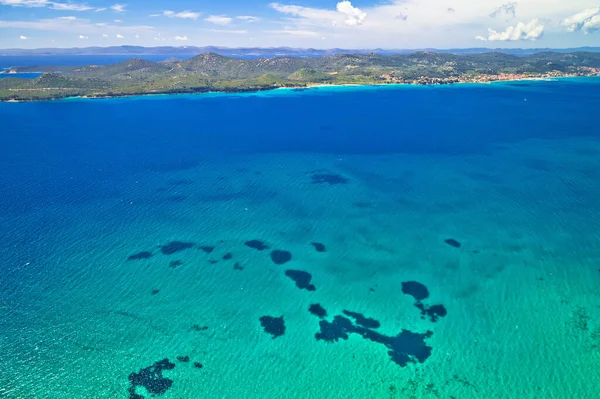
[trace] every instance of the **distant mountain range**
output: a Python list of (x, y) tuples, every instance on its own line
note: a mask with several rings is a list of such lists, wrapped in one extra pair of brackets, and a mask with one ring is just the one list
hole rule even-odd
[(327, 49), (306, 49), (285, 47), (263, 48), (233, 48), (212, 46), (202, 47), (189, 46), (173, 47), (169, 46), (155, 47), (131, 46), (114, 46), (110, 47), (58, 48), (24, 49), (0, 49), (0, 56), (37, 56), (70, 55), (161, 55), (169, 56), (180, 55), (197, 55), (205, 53), (212, 53), (232, 57), (242, 57), (246, 58), (286, 56), (303, 57), (318, 57), (337, 54), (367, 54), (374, 53), (384, 55), (413, 53), (419, 51), (427, 51), (439, 53), (462, 54), (478, 54), (492, 51), (515, 55), (526, 55), (550, 51), (562, 53), (579, 52), (600, 52), (600, 47), (586, 47), (562, 49), (537, 48), (533, 49), (496, 49), (482, 48), (448, 49), (444, 50), (438, 49), (346, 49), (337, 48)]

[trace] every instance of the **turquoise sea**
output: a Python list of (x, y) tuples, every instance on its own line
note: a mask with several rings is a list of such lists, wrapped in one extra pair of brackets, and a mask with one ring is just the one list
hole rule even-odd
[(0, 397), (14, 399), (105, 398), (143, 399), (229, 398), (233, 399), (328, 398), (598, 398), (600, 377), (600, 79), (565, 80), (429, 87), (354, 87), (283, 90), (253, 94), (213, 94), (0, 104)]

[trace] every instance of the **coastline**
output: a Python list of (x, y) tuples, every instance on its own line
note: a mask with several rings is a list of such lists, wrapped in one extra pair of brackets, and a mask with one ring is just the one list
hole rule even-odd
[(409, 87), (413, 88), (420, 87), (454, 87), (468, 85), (488, 85), (518, 82), (549, 82), (565, 80), (588, 79), (600, 79), (600, 75), (591, 75), (587, 76), (564, 76), (542, 77), (531, 77), (508, 79), (481, 81), (459, 81), (448, 83), (430, 83), (396, 82), (374, 83), (352, 83), (330, 84), (319, 83), (293, 86), (266, 87), (262, 88), (242, 89), (206, 90), (172, 92), (136, 93), (131, 94), (91, 95), (67, 96), (32, 100), (6, 99), (0, 99), (0, 103), (27, 103), (72, 100), (102, 100), (153, 97), (164, 96), (176, 96), (191, 95), (195, 96), (220, 94), (221, 95), (251, 94), (265, 92), (272, 92), (292, 90), (296, 91), (301, 90), (323, 89), (330, 88), (342, 88), (397, 87)]

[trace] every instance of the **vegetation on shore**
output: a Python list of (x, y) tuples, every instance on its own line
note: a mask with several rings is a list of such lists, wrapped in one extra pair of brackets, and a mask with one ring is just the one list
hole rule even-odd
[(90, 65), (79, 67), (13, 67), (3, 73), (13, 73), (37, 71), (45, 73), (34, 79), (6, 78), (0, 80), (0, 101), (27, 101), (52, 99), (76, 96), (99, 97), (111, 97), (146, 94), (192, 93), (214, 91), (255, 91), (286, 87), (305, 87), (318, 84), (342, 85), (347, 84), (376, 84), (397, 83), (420, 84), (449, 84), (459, 82), (486, 82), (500, 80), (566, 76), (589, 76), (600, 75), (600, 53), (587, 52), (565, 53), (547, 52), (524, 56), (518, 56), (495, 52), (469, 55), (444, 54), (428, 52), (419, 52), (411, 54), (386, 55), (368, 54), (344, 54), (314, 58), (296, 58), (292, 57), (249, 59), (230, 58), (212, 53), (202, 54), (185, 61), (174, 59), (169, 61), (156, 63), (137, 58), (111, 65)]

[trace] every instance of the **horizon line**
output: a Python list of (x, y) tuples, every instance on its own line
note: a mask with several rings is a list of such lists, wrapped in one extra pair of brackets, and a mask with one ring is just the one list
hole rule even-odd
[(427, 47), (405, 48), (390, 48), (378, 47), (360, 48), (338, 47), (329, 47), (325, 48), (307, 47), (273, 46), (265, 46), (235, 47), (212, 45), (205, 45), (201, 46), (197, 45), (183, 46), (152, 46), (130, 45), (126, 45), (103, 46), (70, 47), (49, 47), (27, 48), (20, 48), (16, 47), (10, 48), (0, 48), (0, 51), (14, 51), (19, 50), (24, 51), (47, 50), (74, 50), (97, 49), (122, 48), (130, 47), (147, 49), (170, 48), (183, 50), (188, 49), (215, 48), (231, 50), (245, 50), (249, 49), (268, 50), (286, 49), (293, 50), (308, 50), (321, 51), (334, 50), (357, 51), (370, 51), (374, 50), (393, 51), (409, 51), (432, 50), (494, 50), (537, 50), (541, 49), (548, 50), (568, 50), (575, 49), (596, 48), (600, 49), (600, 46), (553, 47), (458, 47)]

